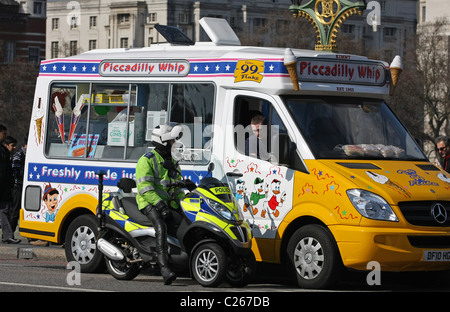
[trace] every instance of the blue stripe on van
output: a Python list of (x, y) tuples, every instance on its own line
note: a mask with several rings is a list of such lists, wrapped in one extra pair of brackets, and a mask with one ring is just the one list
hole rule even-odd
[[(135, 168), (115, 167), (82, 166), (80, 165), (39, 163), (29, 163), (28, 168), (28, 181), (47, 183), (61, 183), (70, 184), (93, 185), (98, 185), (98, 178), (95, 172), (99, 170), (107, 171), (104, 177), (104, 185), (115, 186), (120, 179), (124, 177), (131, 178), (135, 178)], [(207, 171), (182, 170), (183, 176), (190, 179), (195, 183), (199, 183), (201, 177), (205, 175)]]

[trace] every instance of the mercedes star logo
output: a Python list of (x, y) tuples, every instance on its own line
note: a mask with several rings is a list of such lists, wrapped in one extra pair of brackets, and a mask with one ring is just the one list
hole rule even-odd
[(445, 208), (442, 204), (438, 203), (436, 203), (432, 206), (431, 211), (431, 213), (437, 223), (442, 224), (446, 222), (447, 220), (447, 212)]

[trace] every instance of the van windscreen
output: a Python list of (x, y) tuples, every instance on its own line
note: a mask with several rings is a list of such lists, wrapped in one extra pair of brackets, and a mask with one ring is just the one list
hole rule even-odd
[(413, 160), (426, 160), (425, 156), (408, 132), (383, 100), (345, 97), (309, 96), (286, 96), (282, 99), (316, 158), (321, 159), (390, 159)]

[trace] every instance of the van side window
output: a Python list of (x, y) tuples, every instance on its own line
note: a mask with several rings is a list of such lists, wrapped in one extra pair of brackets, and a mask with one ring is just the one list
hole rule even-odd
[(269, 161), (277, 161), (278, 149), (278, 139), (281, 133), (286, 135), (287, 131), (278, 114), (270, 102), (256, 97), (242, 96), (236, 96), (234, 105), (235, 147), (239, 152), (248, 156)]
[[(183, 125), (184, 131), (183, 137), (176, 144), (177, 147), (173, 156), (182, 163), (185, 162), (196, 162), (205, 163), (209, 161), (211, 134), (213, 119), (215, 88), (213, 84), (203, 83), (175, 83), (171, 84), (149, 84), (147, 120), (147, 130), (145, 139), (151, 146), (151, 131), (158, 125), (169, 121), (178, 123)], [(155, 93), (162, 98), (157, 100), (154, 99)]]
[(151, 141), (151, 133), (156, 126), (171, 121), (183, 124), (185, 128), (185, 134), (178, 149), (178, 156), (180, 161), (208, 161), (204, 151), (207, 147), (208, 136), (203, 134), (212, 126), (215, 91), (214, 84), (129, 83), (56, 83), (51, 86), (48, 108), (49, 112), (47, 121), (43, 121), (44, 111), (35, 118), (38, 131), (46, 123), (45, 154), (52, 158), (89, 158), (107, 160), (137, 160), (144, 154), (153, 148)]

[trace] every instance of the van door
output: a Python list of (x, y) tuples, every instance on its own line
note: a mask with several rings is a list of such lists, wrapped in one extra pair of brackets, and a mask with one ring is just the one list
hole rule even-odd
[[(292, 200), (294, 177), (294, 170), (290, 169), (285, 165), (280, 164), (280, 159), (286, 159), (286, 152), (297, 155), (294, 144), (285, 144), (290, 141), (288, 130), (283, 120), (280, 107), (273, 97), (255, 92), (232, 90), (229, 95), (227, 103), (231, 103), (233, 109), (224, 109), (224, 116), (227, 121), (227, 127), (225, 139), (224, 158), (224, 166), (228, 172), (236, 172), (241, 173), (243, 177), (235, 178), (235, 196), (242, 209), (244, 217), (251, 226), (255, 238), (267, 238), (274, 239), (281, 221), (292, 208)], [(293, 147), (292, 151), (288, 150)]]

